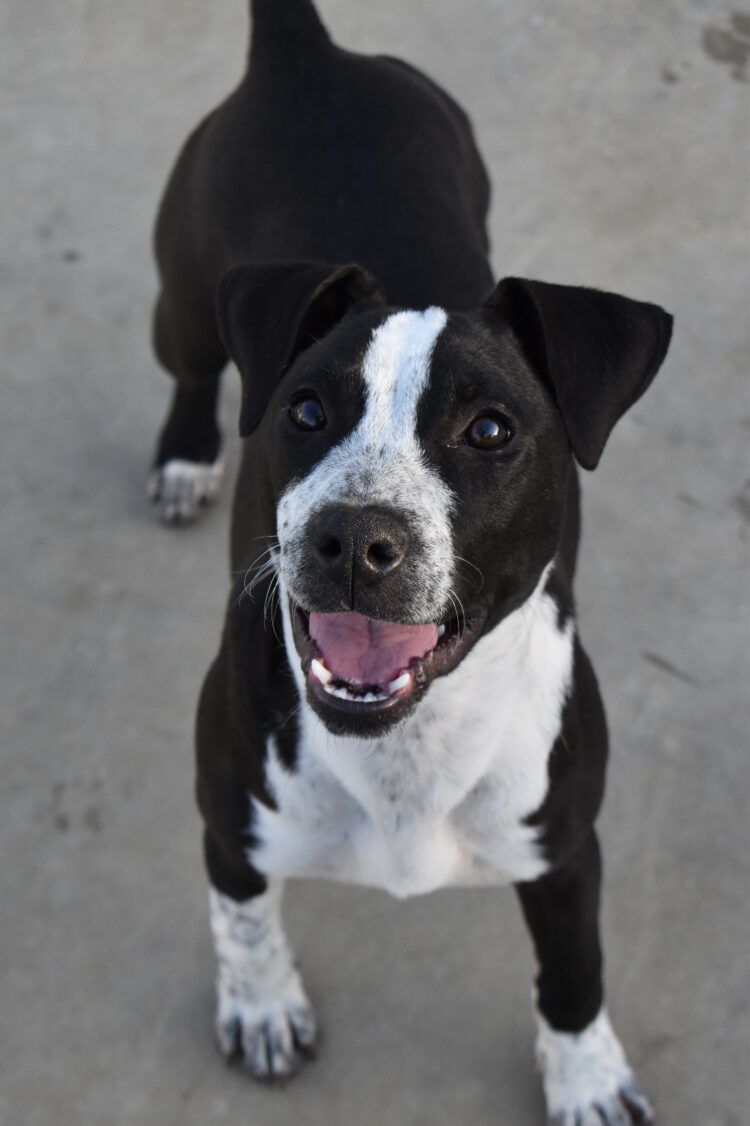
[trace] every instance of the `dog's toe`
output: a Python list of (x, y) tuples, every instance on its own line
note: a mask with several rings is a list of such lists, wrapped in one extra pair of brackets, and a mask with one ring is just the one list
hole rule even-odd
[(653, 1112), (645, 1096), (631, 1084), (615, 1095), (599, 1098), (591, 1102), (587, 1100), (577, 1105), (557, 1110), (549, 1115), (548, 1126), (654, 1126)]
[(625, 1121), (636, 1126), (654, 1126), (654, 1112), (648, 1100), (641, 1090), (633, 1082), (619, 1092), (619, 1097), (629, 1116)]
[(631, 1085), (617, 1095), (589, 1105), (572, 1108), (552, 1114), (548, 1120), (549, 1126), (654, 1126), (653, 1112), (648, 1102), (641, 1092)]
[(293, 1035), (295, 1047), (301, 1055), (309, 1059), (314, 1059), (316, 1055), (316, 1048), (318, 1036), (317, 1026), (313, 1012), (309, 1005), (297, 1005), (289, 1010), (287, 1014), (289, 1019)]
[(297, 1000), (290, 1002), (281, 1000), (262, 1004), (237, 1002), (230, 1007), (220, 1006), (216, 1028), (219, 1047), (228, 1060), (241, 1059), (254, 1078), (265, 1082), (282, 1083), (294, 1075), (303, 1058), (314, 1058), (317, 1035), (316, 1022), (310, 1006)]
[(288, 1079), (297, 1068), (298, 1062), (295, 1055), (292, 1032), (284, 1014), (276, 1014), (261, 1024), (243, 1029), (242, 1044), (244, 1062), (254, 1077), (261, 1080), (271, 1081)]
[(173, 459), (154, 469), (150, 474), (147, 488), (149, 499), (159, 506), (161, 519), (166, 523), (175, 525), (191, 523), (195, 520), (201, 507), (211, 502), (218, 493), (223, 473), (223, 459), (219, 458), (212, 464), (193, 462), (181, 459)]
[(242, 1045), (241, 1041), (242, 1031), (242, 1025), (239, 1014), (226, 1015), (218, 1014), (215, 1027), (217, 1042), (222, 1055), (230, 1062), (241, 1057), (242, 1053)]

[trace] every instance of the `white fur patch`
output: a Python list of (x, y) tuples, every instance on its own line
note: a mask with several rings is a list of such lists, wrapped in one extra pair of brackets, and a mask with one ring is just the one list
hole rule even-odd
[(308, 1053), (313, 1049), (316, 1033), (315, 1020), (284, 935), (280, 916), (281, 884), (271, 883), (264, 894), (240, 903), (210, 888), (210, 921), (218, 965), (216, 1031), (220, 1047), (227, 1056), (239, 1049), (252, 1073), (261, 1078), (281, 1078), (292, 1073), (298, 1062), (298, 1049)]
[[(636, 1121), (651, 1122), (652, 1111), (647, 1101), (638, 1088), (621, 1046), (611, 1026), (606, 1010), (602, 1008), (593, 1022), (578, 1034), (555, 1032), (538, 1012), (537, 1058), (543, 1077), (544, 1090), (550, 1119), (561, 1126), (622, 1126)], [(641, 1116), (632, 1118), (629, 1109)]]
[(147, 487), (149, 499), (160, 506), (160, 517), (167, 523), (190, 523), (197, 517), (199, 509), (212, 501), (219, 491), (224, 471), (224, 461), (220, 456), (213, 464), (205, 464), (179, 459), (170, 460), (150, 474)]
[(282, 591), (285, 643), (302, 699), (298, 759), (294, 772), (287, 771), (277, 757), (273, 737), (268, 744), (267, 781), (278, 805), (275, 811), (254, 800), (253, 832), (260, 843), (249, 854), (250, 862), (263, 872), (281, 876), (318, 876), (380, 887), (398, 896), (420, 894), (445, 885), (501, 883), (535, 879), (547, 869), (534, 830), (523, 821), (541, 805), (548, 788), (547, 760), (560, 727), (562, 711), (572, 674), (573, 624), (558, 629), (556, 604), (544, 591), (548, 567), (530, 599), (476, 644), (457, 668), (431, 685), (425, 698), (402, 724), (377, 739), (332, 736), (306, 702), (304, 678), (292, 638), (287, 599)]
[(304, 549), (310, 519), (329, 504), (382, 505), (404, 515), (419, 544), (411, 566), (413, 593), (411, 601), (415, 623), (439, 619), (446, 605), (453, 572), (452, 536), (449, 518), (455, 498), (438, 473), (429, 467), (416, 435), (416, 408), (428, 381), (431, 357), (437, 338), (447, 322), (446, 312), (433, 306), (422, 312), (404, 311), (391, 315), (374, 331), (362, 364), (366, 391), (365, 411), (357, 427), (301, 480), (289, 487), (278, 504), (277, 517), (281, 572), (289, 594), (304, 606)]

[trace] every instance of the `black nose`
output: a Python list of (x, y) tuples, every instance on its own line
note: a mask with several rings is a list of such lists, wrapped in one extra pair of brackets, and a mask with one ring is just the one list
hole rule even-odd
[(409, 544), (409, 532), (406, 523), (394, 513), (373, 507), (359, 508), (338, 506), (324, 510), (314, 521), (311, 536), (314, 557), (329, 579), (345, 586), (348, 592), (360, 585), (373, 585), (397, 569), (405, 558)]

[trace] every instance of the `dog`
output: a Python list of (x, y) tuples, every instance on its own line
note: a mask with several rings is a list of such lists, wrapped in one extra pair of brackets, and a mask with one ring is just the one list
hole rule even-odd
[(243, 457), (234, 500), (231, 540), (232, 583), (221, 646), (202, 689), (197, 718), (198, 802), (204, 822), (211, 925), (218, 963), (216, 1034), (226, 1056), (239, 1055), (258, 1079), (285, 1080), (315, 1048), (316, 1023), (282, 928), (279, 905), (284, 878), (311, 876), (371, 885), (403, 898), (454, 885), (514, 885), (537, 954), (537, 1052), (551, 1123), (650, 1123), (653, 1116), (610, 1023), (604, 1001), (598, 919), (600, 860), (594, 825), (603, 793), (608, 734), (595, 676), (576, 629), (572, 589), (579, 534), (578, 466), (595, 469), (613, 425), (647, 388), (666, 355), (673, 321), (661, 308), (612, 293), (490, 274), (486, 225), (490, 186), (466, 114), (443, 90), (401, 60), (352, 54), (334, 45), (310, 0), (253, 0), (249, 69), (233, 94), (198, 126), (179, 155), (156, 222), (156, 250), (162, 283), (154, 318), (154, 350), (175, 380), (173, 401), (159, 440), (149, 489), (167, 522), (189, 521), (215, 493), (221, 476), (221, 438), (215, 417), (220, 375), (230, 358), (241, 372)]

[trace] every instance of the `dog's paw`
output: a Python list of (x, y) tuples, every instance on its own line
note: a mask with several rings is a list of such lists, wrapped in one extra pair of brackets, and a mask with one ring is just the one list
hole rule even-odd
[(241, 1059), (254, 1077), (262, 1081), (283, 1083), (296, 1072), (302, 1060), (314, 1058), (317, 1033), (315, 1016), (300, 985), (281, 999), (252, 1002), (220, 992), (217, 1006), (216, 1033), (220, 1049), (228, 1060)]
[(160, 518), (167, 524), (187, 524), (195, 520), (201, 507), (210, 503), (218, 493), (223, 474), (224, 464), (222, 457), (210, 464), (180, 459), (172, 459), (153, 469), (149, 477), (147, 487), (149, 499), (159, 506)]
[(282, 1083), (294, 1074), (303, 1058), (313, 1058), (317, 1034), (315, 1018), (283, 931), (280, 914), (281, 884), (271, 882), (264, 893), (245, 901), (236, 901), (210, 888), (210, 921), (218, 961), (216, 1029), (219, 1046), (228, 1059), (241, 1059), (256, 1079)]
[(556, 1032), (538, 1015), (537, 1060), (542, 1074), (550, 1126), (653, 1126), (653, 1111), (637, 1084), (619, 1042), (612, 1029), (606, 1011), (602, 1010), (594, 1021), (579, 1034)]

